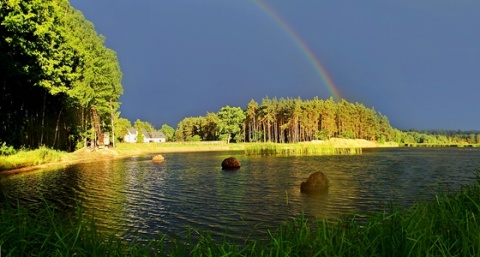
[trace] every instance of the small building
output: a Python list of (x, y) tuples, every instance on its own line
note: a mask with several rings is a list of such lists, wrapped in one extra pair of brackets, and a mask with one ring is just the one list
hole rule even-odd
[(144, 129), (142, 129), (142, 131), (144, 138), (144, 142), (147, 143), (153, 142), (154, 143), (162, 142), (166, 142), (166, 137), (163, 132), (153, 131), (155, 132), (148, 132)]
[[(166, 142), (166, 137), (164, 133), (155, 131), (153, 132), (149, 132), (142, 128), (141, 132), (143, 135), (143, 142), (146, 143), (151, 143)], [(127, 128), (127, 133), (124, 138), (124, 141), (130, 143), (136, 143), (139, 135), (139, 131), (137, 129), (133, 128), (129, 128), (128, 130)]]
[(129, 128), (127, 129), (127, 133), (124, 137), (124, 141), (130, 143), (136, 143), (137, 138), (138, 134), (138, 131), (134, 128)]

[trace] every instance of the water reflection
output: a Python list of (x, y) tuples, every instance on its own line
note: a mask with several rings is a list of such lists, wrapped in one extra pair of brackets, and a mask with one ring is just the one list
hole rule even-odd
[[(227, 230), (234, 237), (240, 238), (248, 234), (261, 237), (266, 228), (274, 228), (290, 217), (296, 217), (303, 213), (308, 217), (322, 217), (335, 218), (342, 214), (369, 211), (381, 209), (390, 202), (406, 206), (421, 198), (427, 198), (441, 190), (454, 190), (473, 181), (475, 177), (473, 171), (480, 166), (480, 149), (437, 148), (431, 149), (400, 148), (396, 149), (368, 149), (360, 156), (314, 156), (300, 157), (244, 156), (240, 153), (224, 152), (202, 153), (164, 154), (165, 163), (153, 163), (149, 155), (122, 159), (80, 164), (67, 167), (8, 176), (0, 176), (0, 187), (4, 197), (27, 203), (39, 203), (43, 198), (60, 206), (65, 215), (73, 215), (76, 204), (80, 203), (87, 214), (94, 218), (103, 230), (113, 230), (118, 235), (127, 238), (142, 236), (154, 236), (159, 233), (182, 232), (188, 227), (209, 231), (218, 235)], [(331, 181), (328, 193), (316, 195), (300, 194), (299, 186), (312, 172), (323, 171)], [(222, 160), (233, 155), (242, 162), (242, 168), (237, 171), (221, 171)]]

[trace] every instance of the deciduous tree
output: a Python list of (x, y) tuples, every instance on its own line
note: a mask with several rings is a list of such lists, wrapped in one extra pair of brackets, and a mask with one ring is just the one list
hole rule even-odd
[(246, 117), (243, 111), (240, 107), (232, 107), (228, 106), (223, 107), (218, 111), (217, 115), (219, 120), (218, 125), (218, 129), (219, 133), (222, 137), (224, 139), (229, 143), (231, 139), (238, 139), (238, 135), (242, 132), (242, 125)]

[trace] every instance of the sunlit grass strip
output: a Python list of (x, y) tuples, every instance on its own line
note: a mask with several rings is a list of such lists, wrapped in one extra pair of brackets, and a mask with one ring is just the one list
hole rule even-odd
[(168, 151), (172, 152), (176, 151), (181, 152), (190, 150), (194, 150), (201, 151), (201, 150), (208, 151), (214, 149), (229, 150), (233, 150), (232, 147), (236, 147), (236, 144), (228, 144), (222, 141), (203, 141), (199, 142), (177, 142), (155, 143), (117, 143), (115, 149), (117, 151), (120, 153), (125, 153), (138, 151), (147, 152), (155, 152)]
[(225, 141), (201, 141), (199, 142), (173, 142), (151, 143), (116, 143), (116, 145), (115, 149), (122, 150), (126, 150), (147, 149), (170, 148), (195, 147), (206, 147), (210, 146), (221, 145), (223, 146), (228, 145)]
[(155, 238), (142, 241), (127, 242), (115, 236), (98, 232), (95, 223), (86, 218), (79, 207), (75, 217), (60, 217), (52, 206), (47, 205), (34, 212), (29, 212), (26, 208), (14, 207), (5, 203), (0, 206), (0, 243), (3, 256), (480, 256), (480, 181), (473, 185), (467, 186), (456, 192), (438, 195), (431, 201), (418, 203), (408, 209), (403, 209), (393, 206), (381, 212), (371, 213), (359, 221), (355, 216), (350, 216), (334, 221), (306, 219), (302, 216), (288, 221), (273, 231), (268, 231), (265, 238), (249, 239), (242, 241), (230, 241), (227, 236), (216, 240), (209, 232), (200, 232), (190, 229), (184, 237), (161, 235)]
[(461, 148), (476, 147), (474, 148), (480, 147), (480, 144), (472, 144), (454, 143), (450, 144), (440, 143), (406, 143), (402, 145), (406, 147), (454, 147)]
[(284, 155), (288, 156), (323, 155), (339, 155), (362, 154), (362, 148), (356, 147), (349, 147), (343, 148), (335, 147), (331, 145), (306, 143), (288, 144), (262, 143), (251, 144), (245, 145), (244, 150), (245, 155)]
[[(214, 151), (244, 151), (246, 155), (321, 155), (362, 154), (362, 148), (350, 147), (341, 148), (328, 144), (315, 144), (309, 143), (287, 144), (263, 143), (234, 143), (228, 144), (223, 141), (216, 141), (212, 142), (208, 141), (206, 142), (197, 142), (141, 143), (118, 143), (114, 149), (117, 153), (125, 155), (132, 154), (140, 154), (166, 152)], [(0, 171), (30, 166), (67, 161), (74, 161), (79, 158), (73, 154), (44, 147), (34, 150), (21, 150), (12, 155), (4, 156), (0, 154)]]
[(31, 150), (20, 150), (15, 154), (7, 156), (0, 156), (0, 171), (5, 170), (28, 166), (40, 165), (43, 164), (56, 162), (60, 162), (68, 159), (68, 153), (60, 151), (50, 149), (46, 147), (40, 147), (39, 149)]

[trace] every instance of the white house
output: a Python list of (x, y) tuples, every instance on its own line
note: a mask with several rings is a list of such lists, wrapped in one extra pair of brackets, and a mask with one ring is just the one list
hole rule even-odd
[(148, 132), (144, 129), (142, 129), (142, 132), (144, 137), (144, 141), (145, 143), (156, 142), (154, 143), (162, 142), (166, 142), (166, 136), (162, 133), (164, 132), (153, 131), (155, 132)]
[(137, 138), (138, 134), (138, 131), (134, 128), (128, 128), (127, 131), (127, 133), (124, 138), (124, 141), (130, 143), (136, 143)]
[[(153, 132), (149, 132), (144, 129), (142, 129), (141, 133), (143, 134), (143, 138), (144, 138), (143, 142), (145, 143), (158, 142), (166, 142), (166, 137), (164, 133), (155, 131)], [(124, 138), (125, 142), (134, 143), (136, 143), (139, 135), (139, 131), (134, 128), (129, 128), (127, 134)]]

